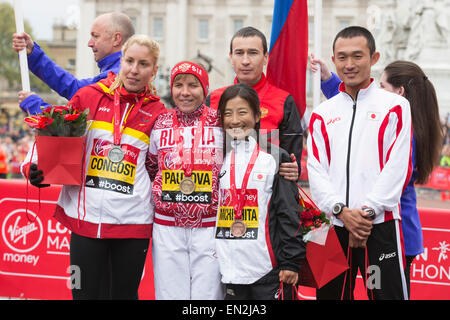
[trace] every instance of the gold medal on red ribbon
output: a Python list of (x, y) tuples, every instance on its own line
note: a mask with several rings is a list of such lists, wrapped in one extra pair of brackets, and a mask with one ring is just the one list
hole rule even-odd
[(194, 179), (193, 181), (192, 177), (184, 177), (179, 186), (180, 190), (183, 194), (188, 195), (192, 194), (195, 190), (196, 185), (195, 184)]
[[(179, 185), (179, 191), (185, 195), (193, 194), (196, 188), (196, 185), (192, 177), (192, 173), (194, 168), (195, 160), (195, 151), (199, 148), (203, 134), (204, 126), (208, 112), (208, 108), (204, 105), (201, 117), (198, 126), (195, 130), (194, 137), (194, 142), (192, 147), (190, 151), (190, 159), (183, 163), (182, 167), (185, 175)], [(180, 159), (184, 159), (184, 139), (180, 133), (180, 125), (178, 120), (176, 111), (173, 111), (173, 128), (176, 142), (177, 146), (177, 152)]]

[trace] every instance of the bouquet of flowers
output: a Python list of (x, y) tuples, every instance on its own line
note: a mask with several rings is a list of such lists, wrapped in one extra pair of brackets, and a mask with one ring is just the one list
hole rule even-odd
[[(319, 244), (325, 244), (327, 234), (330, 227), (330, 220), (327, 218), (325, 213), (318, 208), (306, 193), (305, 191), (298, 186), (299, 190), (299, 196), (303, 211), (300, 212), (300, 226), (304, 242), (312, 241)], [(305, 196), (307, 200), (304, 199)]]
[(309, 242), (314, 234), (318, 234), (319, 229), (327, 231), (330, 225), (330, 220), (327, 218), (325, 213), (314, 206), (310, 203), (305, 201), (301, 198), (304, 209), (300, 214), (300, 222), (302, 234), (305, 242)]
[[(320, 210), (308, 196), (305, 191), (299, 187), (299, 194), (303, 209), (300, 214), (300, 226), (304, 241), (306, 244), (306, 258), (303, 262), (299, 276), (300, 285), (316, 288), (320, 288), (343, 272), (348, 269), (348, 264), (345, 256), (334, 229), (331, 224), (325, 213)], [(309, 201), (304, 200), (302, 194), (306, 197)]]
[(87, 127), (87, 118), (89, 110), (81, 111), (71, 106), (49, 106), (42, 111), (42, 113), (35, 115), (26, 117), (24, 121), (29, 126), (37, 130), (38, 135), (45, 136), (68, 137), (81, 137), (85, 134)]
[(85, 147), (85, 134), (88, 128), (88, 123), (87, 118), (89, 109), (82, 111), (76, 108), (69, 106), (51, 106), (44, 109), (42, 113), (31, 116), (25, 117), (25, 123), (36, 131), (36, 139), (35, 143), (37, 151), (37, 156), (38, 168), (43, 171), (44, 179), (42, 183), (47, 184), (81, 185), (84, 177)]

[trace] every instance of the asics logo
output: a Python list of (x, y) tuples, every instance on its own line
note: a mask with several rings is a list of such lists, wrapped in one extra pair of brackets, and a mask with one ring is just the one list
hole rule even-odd
[(380, 261), (396, 257), (396, 252), (392, 252), (392, 253), (385, 254), (383, 253), (380, 255), (379, 260)]

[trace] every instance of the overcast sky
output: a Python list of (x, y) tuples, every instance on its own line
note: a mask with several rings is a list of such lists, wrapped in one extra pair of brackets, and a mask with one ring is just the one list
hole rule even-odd
[[(21, 0), (23, 9), (24, 20), (28, 21), (32, 27), (34, 36), (36, 40), (52, 40), (52, 26), (56, 19), (63, 19), (63, 21), (67, 20), (68, 12), (74, 5), (78, 5), (81, 0)], [(14, 0), (0, 0), (0, 4), (5, 2), (14, 5)]]

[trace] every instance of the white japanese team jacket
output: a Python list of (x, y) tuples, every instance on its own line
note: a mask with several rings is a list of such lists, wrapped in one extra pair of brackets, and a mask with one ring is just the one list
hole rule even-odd
[[(339, 94), (319, 105), (312, 114), (309, 127), (307, 168), (312, 198), (319, 208), (331, 216), (333, 205), (340, 202), (351, 208), (371, 207), (376, 211), (375, 224), (395, 219), (401, 219), (400, 206), (401, 194), (411, 175), (411, 146), (412, 128), (409, 102), (405, 98), (378, 88), (372, 79), (371, 84), (366, 88), (359, 91), (355, 100), (345, 92), (345, 84), (341, 84)], [(343, 226), (342, 220), (334, 219), (334, 225)]]

